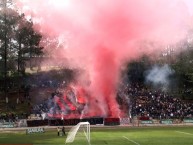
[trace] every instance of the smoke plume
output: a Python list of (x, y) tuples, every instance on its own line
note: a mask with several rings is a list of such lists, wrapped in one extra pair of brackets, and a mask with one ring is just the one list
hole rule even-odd
[(18, 6), (22, 12), (31, 17), (35, 22), (39, 24), (39, 30), (46, 36), (58, 38), (60, 43), (60, 49), (59, 54), (55, 53), (54, 54), (56, 61), (60, 61), (63, 57), (67, 59), (70, 67), (77, 68), (83, 68), (87, 73), (86, 78), (80, 80), (90, 81), (90, 85), (86, 88), (90, 93), (92, 97), (88, 97), (86, 101), (90, 103), (90, 113), (96, 112), (96, 107), (100, 115), (116, 117), (119, 116), (119, 111), (115, 96), (116, 98), (117, 87), (120, 77), (120, 69), (124, 62), (139, 57), (143, 54), (151, 53), (161, 51), (160, 48), (153, 48), (143, 49), (137, 45), (144, 40), (154, 41), (164, 45), (172, 43), (173, 44), (180, 40), (185, 36), (189, 17), (188, 10), (184, 4), (177, 0), (94, 0), (49, 0), (45, 1), (35, 0), (17, 0)]
[(152, 68), (152, 69), (147, 71), (146, 74), (147, 72), (146, 81), (147, 83), (151, 83), (154, 84), (152, 85), (156, 87), (160, 87), (164, 90), (167, 90), (168, 86), (169, 88), (170, 83), (170, 79), (169, 77), (174, 73), (174, 69), (173, 71), (166, 63), (164, 66), (157, 66), (157, 65)]

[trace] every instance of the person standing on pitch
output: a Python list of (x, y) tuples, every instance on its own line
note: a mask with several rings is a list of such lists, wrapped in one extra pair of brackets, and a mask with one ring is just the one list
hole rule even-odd
[(64, 126), (63, 125), (62, 131), (63, 135), (66, 135)]
[(60, 134), (60, 129), (61, 128), (57, 127), (57, 131), (58, 137)]

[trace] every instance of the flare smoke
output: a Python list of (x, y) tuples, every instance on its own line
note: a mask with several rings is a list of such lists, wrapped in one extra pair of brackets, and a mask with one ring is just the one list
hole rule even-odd
[(85, 69), (88, 74), (86, 78), (81, 78), (81, 80), (90, 81), (90, 85), (86, 89), (93, 95), (86, 100), (91, 104), (89, 109), (91, 113), (100, 110), (98, 114), (115, 117), (119, 116), (119, 110), (116, 100), (117, 84), (120, 78), (120, 69), (124, 62), (139, 57), (143, 54), (151, 53), (161, 51), (159, 48), (138, 48), (138, 44), (144, 40), (154, 41), (163, 45), (173, 43), (175, 43), (184, 37), (187, 27), (189, 15), (186, 6), (182, 3), (176, 0), (95, 0), (49, 0), (45, 1), (41, 0), (25, 0), (21, 1), (17, 0), (17, 4), (21, 11), (32, 18), (35, 22), (39, 23), (39, 29), (45, 36), (56, 37), (60, 39), (60, 54), (54, 53), (56, 59), (61, 59), (61, 56), (67, 58), (70, 67), (80, 67)]

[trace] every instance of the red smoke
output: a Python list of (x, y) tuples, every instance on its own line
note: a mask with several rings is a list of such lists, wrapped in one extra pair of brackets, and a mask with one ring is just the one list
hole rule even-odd
[(91, 95), (86, 98), (89, 105), (89, 111), (92, 115), (96, 113), (99, 115), (117, 117), (119, 116), (119, 109), (115, 99), (117, 86), (120, 78), (120, 69), (124, 62), (138, 57), (143, 53), (155, 52), (160, 51), (155, 48), (151, 48), (147, 50), (137, 48), (137, 44), (144, 40), (149, 40), (158, 42), (162, 44), (174, 43), (181, 39), (184, 36), (189, 16), (186, 7), (181, 3), (176, 0), (49, 0), (45, 1), (35, 0), (27, 0), (17, 4), (22, 8), (26, 5), (28, 5), (28, 10), (22, 10), (28, 14), (33, 15), (33, 20), (40, 22), (41, 31), (46, 35), (63, 38), (62, 48), (64, 48), (62, 53), (63, 57), (68, 58), (71, 62), (70, 66), (84, 68), (88, 74), (86, 78), (81, 78), (84, 82), (90, 81), (91, 83), (87, 89)]

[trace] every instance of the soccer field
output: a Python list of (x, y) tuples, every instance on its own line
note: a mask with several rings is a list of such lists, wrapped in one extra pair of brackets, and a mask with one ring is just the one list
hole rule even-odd
[[(95, 128), (97, 127), (91, 127), (91, 145), (193, 145), (193, 126), (173, 127), (174, 126), (169, 127), (163, 126), (165, 127), (111, 127), (105, 128), (101, 127)], [(65, 144), (65, 142), (66, 136), (57, 136), (57, 132), (56, 129), (45, 129), (45, 133), (39, 134), (30, 134), (26, 135), (25, 131), (11, 131), (5, 132), (7, 131), (1, 131), (0, 136), (0, 144), (22, 144), (47, 145), (52, 144), (57, 145), (61, 145)], [(88, 143), (85, 137), (84, 136), (79, 134), (75, 139), (75, 141), (69, 145), (87, 145)]]

